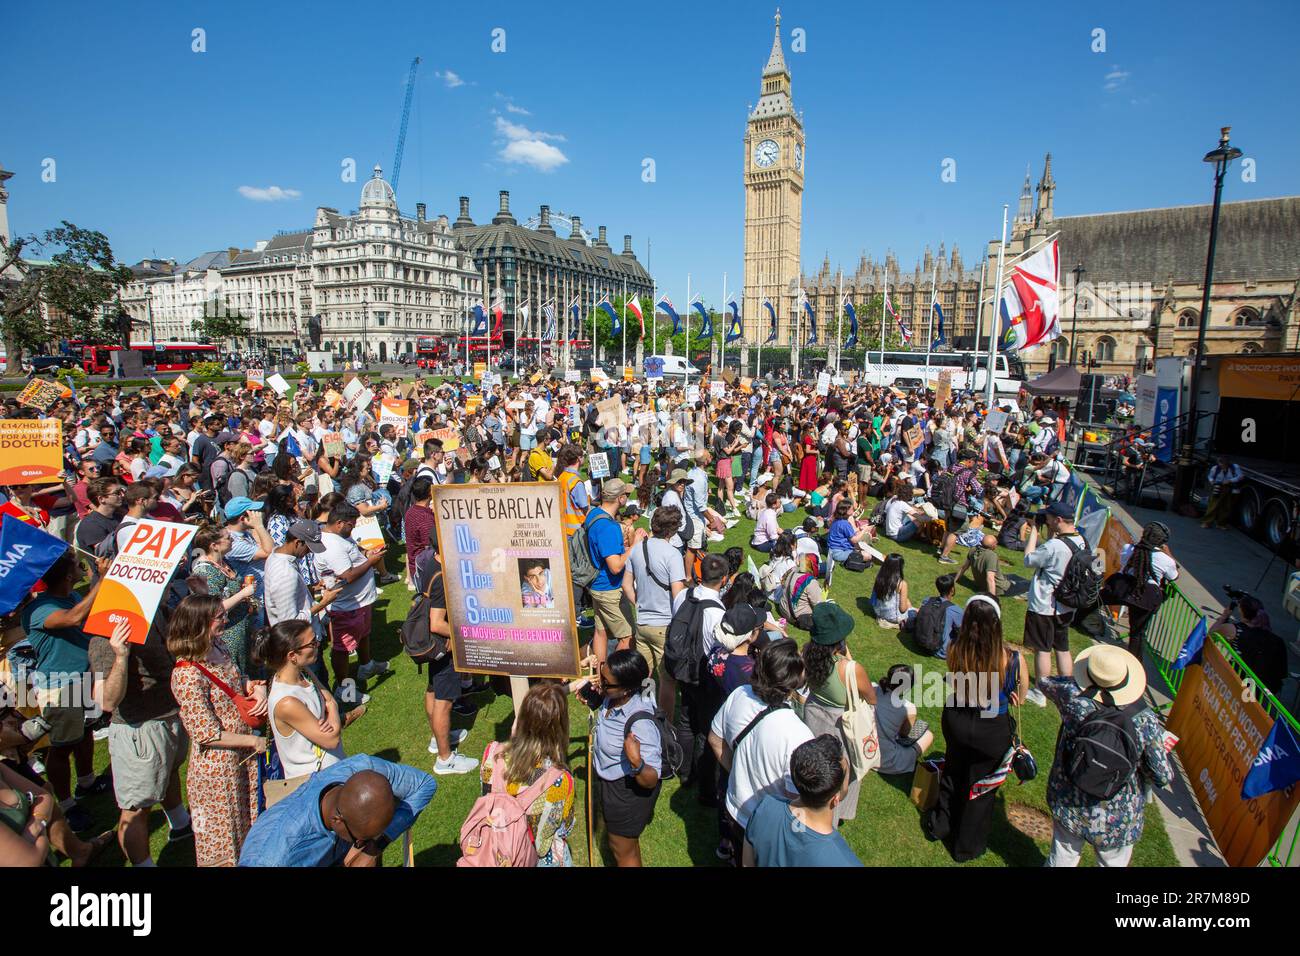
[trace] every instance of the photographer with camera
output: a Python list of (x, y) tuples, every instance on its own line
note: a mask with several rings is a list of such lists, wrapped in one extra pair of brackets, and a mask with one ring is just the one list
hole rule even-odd
[[(1280, 696), (1283, 683), (1287, 676), (1288, 659), (1286, 645), (1283, 639), (1272, 631), (1269, 617), (1258, 598), (1225, 584), (1224, 589), (1230, 599), (1229, 604), (1210, 626), (1209, 633), (1218, 632), (1228, 639), (1242, 660), (1273, 695)], [(1232, 620), (1233, 611), (1241, 610), (1240, 620)]]
[[(1034, 652), (1035, 675), (1038, 682), (1050, 678), (1053, 653), (1060, 675), (1071, 675), (1073, 666), (1069, 645), (1069, 623), (1076, 609), (1059, 601), (1056, 595), (1057, 588), (1065, 577), (1072, 558), (1081, 550), (1087, 556), (1088, 546), (1075, 529), (1073, 508), (1061, 502), (1055, 502), (1035, 515), (1026, 540), (1024, 564), (1035, 572), (1031, 581), (1024, 633), (1024, 645)], [(1045, 695), (1036, 686), (1027, 691), (1026, 700), (1042, 708), (1047, 704)], [(1052, 532), (1052, 538), (1040, 546), (1038, 538), (1044, 526)]]

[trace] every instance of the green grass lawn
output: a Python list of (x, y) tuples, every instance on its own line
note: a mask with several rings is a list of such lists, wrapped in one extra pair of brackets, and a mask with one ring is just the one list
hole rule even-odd
[[(422, 702), (426, 679), (401, 652), (396, 632), (410, 605), (410, 594), (401, 581), (384, 589), (377, 604), (372, 645), (376, 657), (391, 659), (393, 673), (371, 682), (368, 712), (345, 731), (344, 746), (349, 753), (368, 753), (431, 771), (434, 758), (426, 751), (430, 736)], [(856, 819), (845, 824), (841, 831), (865, 865), (924, 866), (954, 865), (942, 844), (927, 842), (921, 831), (918, 812), (909, 799), (911, 777), (889, 777), (872, 773), (862, 787)], [(1046, 784), (1060, 722), (1054, 706), (1023, 706), (1021, 735), (1040, 765), (1039, 778), (1022, 786), (1012, 778), (995, 795), (998, 806), (987, 852), (970, 866), (1040, 866), (1050, 844), (1025, 835), (1007, 821), (1007, 808), (1018, 803), (1047, 813)], [(682, 789), (675, 780), (664, 783), (652, 823), (641, 839), (643, 859), (647, 866), (718, 866), (716, 811), (698, 805), (694, 788)], [(839, 569), (835, 572), (831, 596), (859, 621), (848, 642), (853, 655), (877, 681), (892, 663), (910, 663), (922, 674), (944, 663), (916, 652), (907, 635), (879, 628), (869, 612), (869, 594), (876, 570), (856, 574)], [(452, 865), (459, 856), (457, 843), (460, 826), (480, 791), (477, 774), (438, 777), (438, 792), (413, 829), (416, 865)], [(611, 863), (599, 831), (595, 837), (595, 860), (589, 859), (585, 833), (587, 707), (573, 701), (569, 761), (578, 785), (579, 818), (570, 842), (577, 865)], [(489, 741), (507, 738), (512, 718), (511, 698), (504, 688), (500, 696), (486, 691), (475, 698), (482, 707), (473, 719), (454, 718), (453, 725), (471, 730), (460, 751), (479, 758)], [(916, 606), (935, 592), (934, 578), (957, 568), (937, 563), (934, 547), (919, 542), (883, 543), (904, 555), (911, 599)], [(1133, 855), (1133, 866), (1173, 866), (1177, 863), (1157, 807), (1148, 806), (1145, 832)], [(166, 823), (160, 811), (151, 817), (155, 859), (162, 865), (194, 865), (191, 843), (166, 848)], [(1027, 604), (1010, 598), (1002, 603), (1006, 639), (1020, 643)], [(88, 802), (100, 830), (113, 824), (115, 817), (111, 795)], [(747, 544), (754, 522), (743, 518), (713, 550)], [(941, 706), (917, 706), (937, 737), (932, 752), (942, 751)], [(1003, 551), (1007, 572), (1028, 575), (1019, 552)], [(100, 865), (122, 865), (121, 853), (113, 846), (101, 856)], [(956, 598), (962, 604), (971, 593), (969, 574), (959, 582)], [(386, 865), (400, 865), (400, 844), (386, 852)], [(1072, 648), (1077, 653), (1091, 642), (1072, 632)], [(792, 526), (804, 517), (802, 511), (783, 516), (782, 526)], [(97, 768), (107, 763), (106, 743), (97, 745)], [(394, 549), (389, 569), (398, 570), (400, 549)], [(1084, 863), (1093, 865), (1092, 850), (1085, 849)], [(966, 551), (959, 547), (952, 553), (960, 562)], [(761, 566), (766, 557), (755, 553), (755, 563)], [(800, 644), (808, 637), (794, 630)]]

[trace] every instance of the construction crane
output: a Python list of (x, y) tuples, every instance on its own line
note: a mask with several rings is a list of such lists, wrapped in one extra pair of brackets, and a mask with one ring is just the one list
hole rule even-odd
[(418, 67), (421, 61), (417, 55), (411, 63), (406, 86), (404, 102), (392, 171), (391, 186), (396, 190), (400, 176), (406, 134), (414, 89), (414, 83)]

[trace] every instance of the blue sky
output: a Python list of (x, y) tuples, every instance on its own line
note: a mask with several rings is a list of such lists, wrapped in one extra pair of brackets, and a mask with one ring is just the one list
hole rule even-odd
[[(688, 271), (711, 304), (720, 298), (723, 271), (735, 288), (743, 267), (742, 137), (771, 42), (773, 4), (493, 4), (491, 12), (464, 3), (148, 4), (21, 3), (8, 6), (0, 46), (4, 98), (0, 164), (17, 174), (9, 183), (11, 228), (25, 234), (68, 220), (104, 231), (125, 262), (155, 255), (184, 260), (210, 249), (251, 245), (279, 230), (310, 227), (317, 204), (352, 210), (372, 165), (391, 166), (409, 60), (423, 57), (397, 197), (404, 212), (420, 201), (454, 219), (458, 194), (470, 195), (475, 220), (489, 219), (504, 187), (521, 222), (545, 203), (609, 229), (613, 246), (630, 232), (642, 262), (652, 239), (651, 270), (671, 294), (683, 294)], [(1293, 121), (1298, 75), (1276, 43), (1300, 27), (1300, 4), (1255, 2), (1240, 10), (1192, 0), (1183, 3), (943, 4), (786, 3), (782, 25), (796, 108), (803, 110), (808, 147), (802, 256), (807, 272), (830, 260), (851, 269), (861, 251), (880, 257), (890, 247), (907, 269), (927, 245), (958, 243), (969, 265), (999, 229), (1002, 202), (1014, 204), (1028, 163), (1037, 182), (1045, 152), (1052, 152), (1059, 215), (1206, 202), (1212, 193), (1209, 168), (1199, 161), (1225, 123), (1256, 168), (1253, 184), (1229, 175), (1225, 200), (1300, 194), (1300, 130)], [(356, 160), (357, 183), (341, 182), (341, 163)], [(804, 29), (807, 52), (790, 52), (790, 34)], [(940, 182), (941, 163), (956, 160), (956, 182)], [(206, 31), (206, 53), (191, 52), (193, 29)], [(55, 182), (40, 181), (45, 158), (57, 161)], [(645, 157), (656, 160), (656, 182), (641, 181)], [(491, 51), (493, 29), (505, 29), (505, 53)], [(1105, 30), (1105, 52), (1093, 52), (1095, 29)]]

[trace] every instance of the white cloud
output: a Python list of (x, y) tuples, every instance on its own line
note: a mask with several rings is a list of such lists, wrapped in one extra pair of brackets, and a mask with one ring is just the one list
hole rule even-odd
[(564, 135), (531, 130), (519, 124), (513, 123), (497, 115), (495, 121), (496, 133), (507, 141), (499, 153), (500, 158), (509, 163), (524, 164), (543, 172), (550, 172), (569, 161), (567, 156), (557, 147), (550, 143), (565, 141)]
[(504, 160), (511, 163), (521, 163), (532, 166), (542, 172), (550, 172), (569, 161), (562, 151), (547, 143), (533, 139), (522, 139), (509, 142), (501, 151), (499, 155)]
[(1127, 71), (1121, 69), (1119, 65), (1113, 65), (1111, 71), (1104, 76), (1105, 82), (1104, 88), (1106, 92), (1113, 93), (1119, 90), (1124, 84), (1131, 74)]
[(511, 113), (527, 116), (532, 114), (527, 109), (518, 106), (512, 103), (507, 103), (506, 106), (507, 111)]
[(264, 202), (271, 202), (298, 199), (302, 195), (299, 190), (284, 188), (278, 186), (258, 187), (244, 185), (237, 188), (242, 197), (255, 201)]
[(457, 74), (449, 69), (445, 71), (435, 71), (434, 75), (442, 80), (447, 88), (454, 88), (465, 85), (465, 81)]

